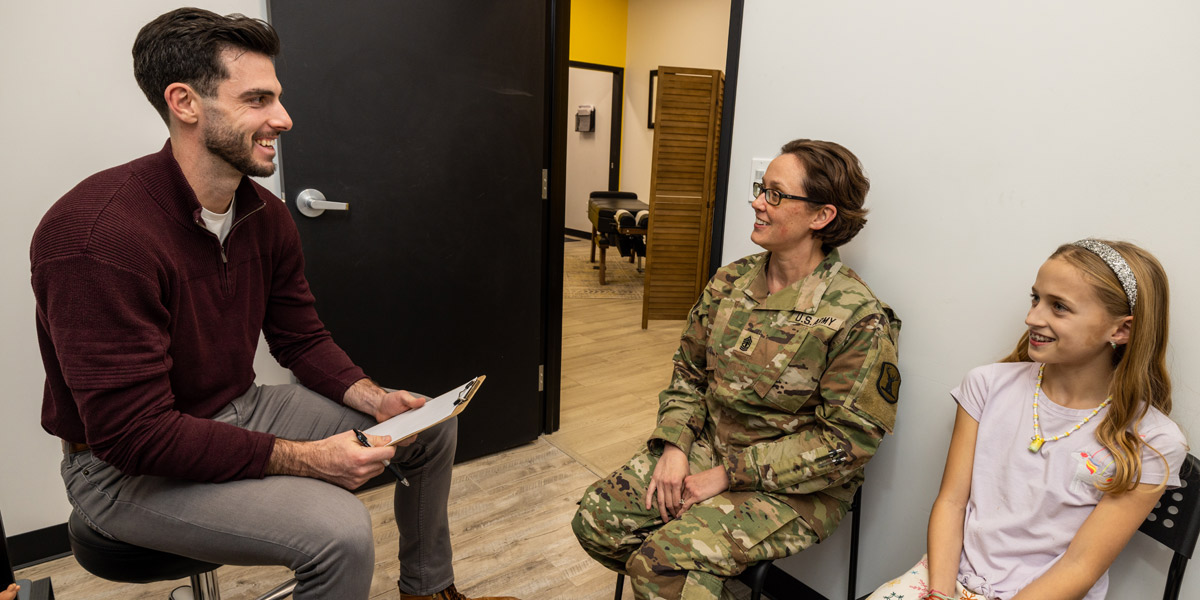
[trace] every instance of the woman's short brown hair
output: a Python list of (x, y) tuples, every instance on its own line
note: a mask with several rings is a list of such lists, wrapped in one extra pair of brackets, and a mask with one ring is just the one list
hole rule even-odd
[(863, 172), (861, 163), (853, 153), (837, 143), (797, 138), (781, 147), (781, 154), (792, 154), (803, 164), (806, 174), (803, 184), (805, 195), (814, 201), (830, 204), (837, 208), (837, 215), (833, 221), (813, 234), (826, 247), (832, 248), (840, 246), (851, 240), (865, 226), (867, 210), (863, 205), (870, 186), (869, 180)]

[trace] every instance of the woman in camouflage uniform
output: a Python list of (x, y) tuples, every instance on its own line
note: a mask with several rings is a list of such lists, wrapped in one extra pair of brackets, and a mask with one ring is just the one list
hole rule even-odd
[(864, 467), (894, 423), (900, 378), (896, 365), (900, 321), (840, 259), (836, 248), (853, 238), (866, 222), (863, 203), (870, 185), (856, 156), (836, 143), (800, 139), (786, 144), (755, 187), (753, 242), (767, 250), (720, 268), (691, 312), (675, 357), (672, 382), (661, 394), (657, 425), (646, 447), (621, 468), (587, 489), (572, 526), (585, 551), (612, 570), (628, 573), (637, 599), (716, 600), (722, 596), (724, 580), (756, 562), (794, 554), (827, 537), (842, 518), (863, 476)]

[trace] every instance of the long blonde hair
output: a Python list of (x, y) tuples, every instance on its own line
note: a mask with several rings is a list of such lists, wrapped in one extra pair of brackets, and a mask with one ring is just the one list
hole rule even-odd
[[(1098, 256), (1087, 249), (1070, 244), (1061, 245), (1050, 257), (1063, 259), (1077, 268), (1093, 286), (1106, 309), (1113, 317), (1133, 316), (1128, 344), (1117, 346), (1113, 353), (1113, 372), (1109, 387), (1112, 401), (1095, 434), (1099, 442), (1113, 455), (1115, 470), (1112, 480), (1098, 487), (1101, 491), (1117, 493), (1131, 489), (1139, 483), (1142, 468), (1141, 448), (1147, 446), (1162, 458), (1161, 452), (1146, 444), (1138, 433), (1138, 427), (1151, 406), (1168, 416), (1171, 411), (1171, 384), (1165, 361), (1169, 322), (1169, 290), (1167, 278), (1161, 264), (1149, 253), (1136, 245), (1125, 242), (1097, 240), (1109, 245), (1125, 259), (1137, 281), (1136, 307), (1131, 312), (1126, 294), (1113, 270)], [(1015, 349), (1001, 362), (1030, 362), (1026, 329)]]

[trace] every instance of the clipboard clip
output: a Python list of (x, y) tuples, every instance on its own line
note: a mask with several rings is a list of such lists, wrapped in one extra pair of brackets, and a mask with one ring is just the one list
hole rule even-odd
[(457, 398), (454, 402), (454, 405), (457, 406), (469, 400), (472, 396), (479, 383), (479, 377), (475, 377), (467, 383), (459, 393)]

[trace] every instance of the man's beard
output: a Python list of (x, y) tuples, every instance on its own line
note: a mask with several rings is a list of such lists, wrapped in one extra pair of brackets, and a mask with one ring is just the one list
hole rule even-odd
[(253, 157), (253, 140), (248, 145), (242, 136), (221, 122), (204, 128), (204, 142), (207, 149), (245, 175), (256, 177), (269, 177), (275, 172), (275, 165), (272, 161), (265, 164), (257, 163)]

